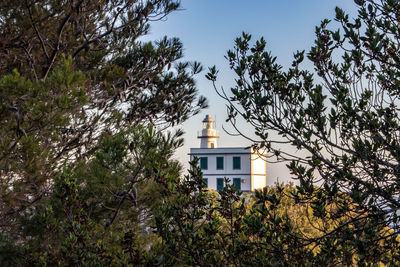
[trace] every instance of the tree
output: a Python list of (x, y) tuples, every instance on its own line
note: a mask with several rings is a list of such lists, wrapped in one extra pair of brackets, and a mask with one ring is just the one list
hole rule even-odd
[(171, 158), (175, 149), (182, 144), (182, 139), (172, 134), (164, 135), (152, 127), (139, 127), (105, 137), (92, 160), (73, 169), (65, 167), (54, 180), (54, 190), (51, 195), (34, 207), (30, 207), (18, 220), (21, 230), (21, 235), (25, 241), (22, 246), (6, 240), (0, 243), (0, 252), (8, 248), (7, 256), (0, 253), (0, 262), (21, 265), (33, 264), (42, 265), (106, 265), (137, 264), (145, 262), (151, 262), (152, 258), (144, 258), (147, 249), (158, 243), (158, 237), (152, 233), (150, 227), (152, 223), (154, 211), (163, 199), (166, 183), (176, 183), (180, 173), (179, 163)]
[[(240, 133), (235, 122), (237, 117), (244, 118), (254, 129), (258, 139), (253, 141), (256, 148), (267, 148), (278, 160), (290, 162), (287, 166), (300, 185), (292, 194), (297, 201), (311, 203), (316, 217), (323, 218), (343, 218), (350, 215), (351, 221), (345, 220), (333, 229), (327, 229), (321, 239), (342, 238), (344, 243), (351, 239), (361, 251), (366, 252), (374, 247), (374, 242), (360, 243), (356, 239), (363, 235), (375, 235), (376, 242), (383, 239), (390, 240), (397, 237), (400, 232), (398, 215), (400, 208), (400, 141), (399, 137), (400, 125), (399, 77), (400, 73), (399, 44), (400, 35), (398, 30), (400, 5), (398, 1), (355, 0), (359, 15), (353, 20), (340, 8), (336, 8), (335, 27), (330, 20), (325, 20), (317, 27), (315, 44), (306, 55), (315, 68), (312, 73), (301, 66), (305, 56), (305, 51), (295, 53), (293, 63), (287, 70), (277, 63), (276, 57), (266, 51), (266, 41), (262, 38), (251, 46), (251, 35), (245, 34), (236, 40), (233, 50), (228, 51), (226, 58), (237, 76), (231, 97), (223, 91), (218, 91), (228, 103), (228, 118)], [(284, 150), (278, 146), (283, 142), (307, 153), (306, 158)], [(382, 236), (370, 230), (383, 225), (392, 229)], [(207, 76), (216, 86), (217, 69), (213, 66)], [(330, 211), (325, 207), (335, 204), (338, 208)], [(395, 242), (388, 245), (387, 250), (394, 249)], [(348, 205), (346, 198), (351, 198), (353, 205)], [(270, 137), (272, 133), (277, 134), (279, 138)], [(356, 227), (349, 227), (349, 222)]]
[[(354, 231), (344, 231), (340, 233), (348, 236), (347, 240), (343, 240), (339, 235), (331, 235), (327, 238), (322, 238), (326, 231), (332, 231), (338, 224), (338, 219), (333, 217), (320, 218), (309, 203), (297, 203), (292, 194), (297, 188), (291, 184), (267, 187), (250, 195), (244, 196), (227, 181), (224, 189), (218, 193), (204, 188), (201, 170), (194, 161), (189, 176), (174, 186), (168, 191), (171, 195), (160, 205), (155, 217), (155, 231), (162, 239), (158, 249), (156, 245), (151, 252), (162, 259), (162, 263), (169, 266), (181, 265), (200, 266), (220, 265), (227, 266), (260, 266), (271, 265), (282, 266), (293, 265), (332, 266), (337, 265), (348, 266), (357, 264), (378, 264), (395, 265), (399, 263), (399, 245), (400, 239), (375, 241), (376, 237), (385, 237), (386, 233), (391, 230), (382, 226), (370, 227), (370, 233), (361, 235)], [(359, 222), (354, 221), (349, 217), (343, 217), (341, 223), (346, 223), (351, 230), (357, 228)], [(366, 251), (358, 244), (367, 244), (374, 248)], [(325, 208), (331, 211), (338, 210), (337, 206), (333, 204)], [(347, 205), (353, 205), (351, 198), (347, 198)], [(359, 243), (353, 243), (355, 239)], [(389, 246), (392, 250), (388, 251)]]
[(21, 231), (21, 218), (36, 213), (43, 203), (47, 203), (55, 191), (56, 181), (65, 168), (74, 172), (93, 161), (105, 139), (117, 137), (123, 133), (132, 134), (132, 127), (151, 124), (161, 129), (179, 124), (206, 106), (205, 97), (198, 96), (194, 78), (202, 69), (201, 64), (181, 61), (183, 54), (183, 44), (176, 38), (169, 39), (165, 37), (158, 41), (143, 43), (137, 39), (146, 34), (152, 21), (159, 20), (179, 8), (179, 1), (167, 0), (145, 0), (100, 1), (70, 0), (66, 1), (48, 0), (11, 1), (7, 0), (0, 3), (0, 215), (0, 232), (5, 235), (4, 240), (14, 240), (15, 244), (23, 244), (30, 235)]

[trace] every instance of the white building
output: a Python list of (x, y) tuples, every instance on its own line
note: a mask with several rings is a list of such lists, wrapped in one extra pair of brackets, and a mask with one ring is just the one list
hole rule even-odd
[(224, 186), (224, 177), (228, 178), (234, 184), (236, 188), (242, 191), (252, 191), (263, 188), (267, 185), (266, 176), (266, 157), (256, 152), (251, 148), (239, 147), (232, 147), (218, 148), (217, 143), (218, 137), (218, 132), (215, 128), (215, 121), (207, 114), (203, 122), (203, 129), (198, 133), (198, 138), (201, 139), (200, 148), (191, 148), (189, 154), (192, 161), (196, 157), (200, 158), (199, 163), (202, 170), (205, 186), (210, 189), (221, 190)]

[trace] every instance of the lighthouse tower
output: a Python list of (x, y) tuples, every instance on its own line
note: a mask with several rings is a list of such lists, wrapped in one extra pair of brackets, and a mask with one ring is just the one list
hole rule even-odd
[(198, 132), (197, 136), (200, 140), (200, 148), (190, 148), (190, 161), (198, 160), (198, 164), (203, 174), (203, 182), (205, 188), (222, 191), (228, 178), (237, 190), (244, 192), (253, 192), (257, 189), (262, 189), (267, 185), (266, 172), (267, 168), (266, 161), (267, 155), (263, 151), (255, 150), (251, 147), (246, 147), (242, 146), (236, 147), (217, 147), (217, 141), (219, 137), (218, 131), (215, 128), (215, 121), (207, 114), (202, 123), (202, 130)]
[(215, 128), (215, 122), (210, 115), (206, 115), (206, 116), (202, 122), (202, 130), (198, 133), (198, 137), (201, 141), (200, 146), (200, 148), (217, 148), (217, 139), (219, 138), (218, 133), (218, 132)]

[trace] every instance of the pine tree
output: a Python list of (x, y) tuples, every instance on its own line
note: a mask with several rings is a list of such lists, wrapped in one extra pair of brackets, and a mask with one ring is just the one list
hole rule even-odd
[(129, 133), (141, 125), (152, 125), (160, 130), (179, 124), (206, 106), (206, 99), (198, 95), (194, 77), (203, 69), (199, 63), (182, 61), (183, 47), (179, 39), (166, 37), (154, 42), (142, 42), (138, 39), (147, 34), (152, 21), (160, 20), (179, 8), (179, 1), (167, 0), (150, 0), (146, 1), (128, 0), (117, 1), (111, 0), (90, 1), (86, 0), (39, 0), (15, 1), (5, 0), (0, 2), (0, 222), (0, 233), (6, 235), (5, 240), (13, 239), (17, 244), (23, 244), (30, 234), (21, 232), (21, 217), (34, 214), (41, 205), (53, 197), (56, 181), (65, 168), (74, 172), (82, 166), (90, 164), (106, 138), (117, 138), (121, 132)]

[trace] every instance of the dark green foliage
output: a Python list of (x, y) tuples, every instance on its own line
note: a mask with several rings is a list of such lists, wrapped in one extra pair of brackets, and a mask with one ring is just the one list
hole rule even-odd
[[(243, 33), (242, 37), (236, 39), (234, 49), (229, 51), (226, 56), (235, 75), (236, 84), (231, 90), (232, 96), (219, 92), (228, 102), (228, 120), (235, 124), (237, 117), (242, 117), (254, 128), (257, 138), (253, 147), (267, 150), (280, 161), (287, 161), (292, 177), (299, 180), (299, 186), (295, 196), (296, 201), (310, 203), (315, 216), (322, 219), (339, 218), (335, 229), (326, 230), (320, 242), (340, 238), (339, 243), (359, 251), (361, 260), (372, 261), (382, 253), (369, 254), (379, 242), (387, 242), (386, 251), (397, 249), (390, 239), (400, 233), (398, 214), (400, 207), (400, 156), (399, 127), (400, 123), (399, 64), (399, 20), (400, 6), (398, 1), (387, 0), (383, 1), (355, 1), (358, 7), (358, 16), (353, 20), (341, 8), (336, 8), (335, 23), (324, 19), (316, 29), (316, 37), (314, 45), (306, 55), (304, 51), (294, 53), (293, 63), (287, 70), (279, 65), (276, 58), (266, 51), (266, 43), (263, 38), (252, 44), (250, 35)], [(282, 143), (291, 144), (294, 148), (304, 151), (303, 156), (280, 149)], [(307, 71), (301, 66), (306, 57), (314, 66), (314, 72)], [(215, 84), (217, 72), (214, 66), (206, 77)], [(381, 225), (393, 229), (382, 235), (378, 233)], [(346, 213), (354, 227), (349, 227), (347, 220), (340, 221)], [(360, 236), (368, 237), (368, 241), (359, 242)], [(279, 139), (271, 138), (271, 133), (279, 135)], [(336, 205), (335, 209), (328, 211), (329, 205)], [(333, 249), (333, 245), (327, 247), (327, 252)], [(316, 188), (317, 183), (322, 186)]]
[[(161, 129), (179, 124), (206, 106), (205, 98), (198, 97), (194, 78), (202, 69), (201, 64), (181, 61), (183, 54), (182, 43), (176, 38), (164, 38), (159, 41), (144, 43), (136, 40), (148, 32), (150, 21), (162, 19), (179, 7), (179, 1), (167, 0), (130, 1), (113, 1), (109, 0), (91, 1), (84, 0), (72, 1), (43, 0), (15, 1), (0, 1), (0, 200), (1, 232), (8, 231), (13, 237), (20, 238), (17, 221), (27, 209), (39, 206), (42, 201), (52, 195), (54, 180), (65, 167), (73, 169), (88, 165), (104, 140), (109, 136), (115, 138), (117, 133), (123, 134), (130, 131), (132, 126), (152, 124)], [(112, 169), (125, 157), (126, 147), (123, 143), (124, 152), (121, 147), (110, 148), (113, 154), (100, 159)]]
[(120, 1), (108, 0), (91, 1), (87, 0), (40, 0), (14, 1), (0, 1), (0, 252), (0, 265), (46, 264), (51, 265), (120, 265), (137, 262), (135, 257), (157, 239), (147, 232), (153, 209), (159, 202), (163, 193), (159, 185), (170, 179), (179, 179), (180, 165), (170, 158), (175, 149), (182, 144), (181, 133), (163, 135), (159, 130), (181, 123), (206, 106), (205, 98), (198, 95), (194, 77), (203, 70), (199, 63), (182, 61), (183, 47), (179, 39), (165, 37), (158, 41), (144, 43), (137, 40), (148, 32), (151, 21), (160, 20), (179, 8), (179, 1), (167, 0), (124, 0)]
[(147, 128), (141, 126), (114, 135), (105, 137), (95, 157), (86, 164), (79, 165), (75, 170), (65, 169), (55, 179), (52, 194), (38, 205), (28, 208), (19, 219), (17, 224), (22, 226), (20, 234), (28, 240), (18, 246), (5, 237), (1, 244), (4, 249), (13, 255), (20, 255), (18, 259), (3, 255), (2, 262), (15, 262), (19, 264), (77, 265), (90, 265), (129, 264), (153, 261), (145, 249), (158, 244), (156, 235), (152, 234), (150, 228), (155, 210), (168, 194), (168, 189), (179, 181), (180, 165), (171, 159), (173, 152), (182, 142), (178, 135), (163, 135), (151, 126)]
[[(205, 107), (205, 99), (197, 96), (194, 78), (202, 69), (199, 63), (182, 62), (182, 45), (179, 40), (166, 38), (154, 43), (141, 43), (136, 40), (148, 31), (150, 21), (163, 18), (179, 7), (179, 2), (170, 0), (126, 1), (55, 1), (5, 1), (0, 4), (0, 265), (21, 266), (157, 266), (183, 266), (342, 265), (399, 264), (398, 207), (399, 162), (397, 88), (397, 1), (384, 1), (383, 5), (370, 1), (356, 1), (360, 6), (359, 18), (351, 22), (346, 14), (338, 8), (336, 19), (341, 25), (341, 31), (329, 30), (329, 20), (318, 27), (316, 44), (307, 55), (323, 82), (315, 85), (312, 74), (299, 68), (305, 56), (304, 52), (296, 53), (292, 67), (286, 72), (266, 50), (263, 38), (250, 48), (251, 36), (246, 34), (236, 40), (236, 47), (227, 56), (238, 78), (230, 103), (230, 120), (239, 114), (254, 125), (262, 148), (266, 147), (281, 159), (293, 161), (287, 165), (301, 185), (268, 187), (250, 196), (243, 196), (227, 178), (219, 193), (206, 190), (201, 172), (195, 160), (188, 175), (181, 179), (179, 163), (172, 159), (174, 151), (182, 145), (181, 132), (163, 134), (160, 130), (178, 124)], [(307, 150), (310, 157), (300, 158), (275, 148), (267, 133), (273, 129), (299, 149)], [(333, 54), (343, 50), (341, 62), (335, 63)], [(215, 82), (217, 71), (212, 67), (208, 78)], [(320, 187), (314, 186), (315, 179), (323, 179)], [(235, 108), (238, 101), (245, 111)]]
[[(174, 266), (186, 265), (191, 266), (291, 266), (354, 265), (356, 262), (361, 265), (378, 264), (391, 264), (395, 265), (399, 263), (399, 239), (395, 236), (387, 237), (394, 233), (386, 227), (373, 225), (371, 221), (364, 217), (354, 222), (351, 217), (341, 216), (342, 229), (337, 229), (338, 218), (319, 218), (309, 203), (297, 203), (293, 196), (298, 190), (292, 185), (267, 187), (253, 195), (243, 195), (226, 179), (224, 189), (218, 193), (203, 188), (201, 170), (198, 166), (198, 162), (194, 160), (189, 176), (169, 190), (170, 196), (159, 207), (155, 215), (155, 231), (162, 239), (159, 246), (149, 252), (157, 256), (163, 265)], [(361, 223), (367, 227), (368, 231), (359, 231)], [(325, 231), (334, 231), (338, 234), (325, 236)], [(331, 204), (326, 210), (332, 211), (338, 208)], [(377, 237), (386, 237), (377, 241)], [(347, 205), (353, 205), (350, 200)], [(344, 241), (343, 236), (348, 237)]]

